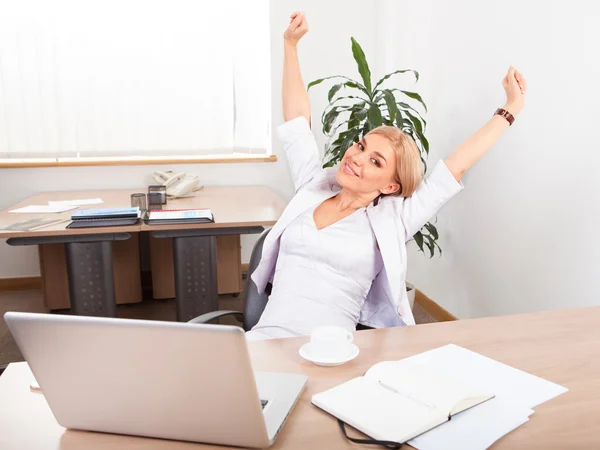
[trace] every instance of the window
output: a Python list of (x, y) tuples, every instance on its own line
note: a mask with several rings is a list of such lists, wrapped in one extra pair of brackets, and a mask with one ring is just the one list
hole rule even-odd
[(270, 151), (270, 52), (268, 0), (85, 0), (20, 0), (4, 3), (0, 15), (0, 160), (5, 162), (41, 160), (51, 161), (153, 159), (185, 159), (204, 155), (235, 156), (268, 156)]

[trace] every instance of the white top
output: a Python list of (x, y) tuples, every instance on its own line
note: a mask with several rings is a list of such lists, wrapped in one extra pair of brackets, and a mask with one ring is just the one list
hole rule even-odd
[(246, 336), (251, 339), (290, 337), (310, 334), (313, 329), (322, 325), (337, 325), (354, 332), (363, 305), (373, 281), (384, 265), (364, 207), (322, 230), (317, 230), (313, 216), (316, 206), (310, 208), (293, 220), (282, 234), (279, 253), (273, 281), (273, 289), (265, 309), (257, 325)]
[[(410, 197), (384, 196), (377, 205), (371, 204), (366, 209), (366, 215), (380, 249), (383, 267), (372, 283), (360, 314), (360, 323), (376, 328), (415, 324), (407, 295), (405, 283), (407, 259), (406, 243), (452, 198), (463, 189), (462, 184), (458, 182), (443, 161), (439, 161)], [(300, 116), (281, 125), (277, 130), (283, 146), (296, 192), (277, 222), (265, 238), (260, 262), (251, 275), (259, 293), (263, 292), (268, 283), (274, 279), (282, 235), (290, 224), (301, 214), (332, 196), (341, 189), (336, 180), (336, 167), (323, 169), (318, 146), (305, 117)]]

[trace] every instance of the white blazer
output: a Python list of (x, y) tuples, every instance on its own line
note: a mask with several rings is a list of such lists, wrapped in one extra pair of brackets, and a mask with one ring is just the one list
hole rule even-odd
[[(415, 324), (408, 300), (405, 283), (407, 260), (406, 242), (429, 221), (446, 202), (463, 189), (463, 185), (455, 179), (442, 160), (434, 168), (410, 198), (383, 196), (376, 207), (372, 204), (367, 207), (367, 215), (378, 243), (383, 262), (383, 268), (373, 282), (360, 314), (360, 323), (375, 328)], [(335, 180), (336, 168), (323, 169), (316, 142), (306, 119), (300, 116), (279, 126), (277, 131), (286, 153), (296, 193), (264, 241), (261, 261), (251, 276), (259, 292), (263, 292), (268, 282), (272, 282), (279, 251), (280, 238), (283, 232), (293, 220), (308, 209), (337, 194), (342, 189)]]

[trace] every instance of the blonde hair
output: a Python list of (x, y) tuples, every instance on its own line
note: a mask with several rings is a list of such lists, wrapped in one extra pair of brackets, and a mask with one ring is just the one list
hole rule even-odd
[(405, 133), (398, 128), (393, 126), (380, 126), (370, 131), (367, 135), (374, 134), (382, 136), (388, 139), (396, 155), (396, 180), (400, 185), (400, 190), (388, 195), (393, 195), (405, 197), (410, 197), (418, 187), (423, 177), (423, 166), (418, 148), (411, 136)]

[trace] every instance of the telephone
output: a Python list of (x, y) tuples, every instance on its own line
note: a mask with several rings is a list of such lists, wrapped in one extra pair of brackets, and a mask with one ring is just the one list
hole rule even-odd
[(189, 196), (192, 192), (204, 188), (199, 183), (198, 177), (194, 175), (190, 175), (183, 172), (179, 173), (175, 173), (172, 171), (163, 172), (157, 171), (153, 173), (153, 179), (158, 183), (166, 187), (166, 193), (168, 198), (179, 198)]

